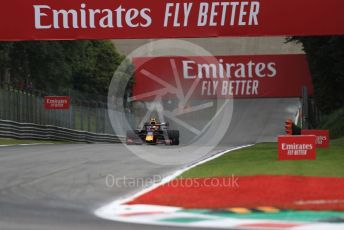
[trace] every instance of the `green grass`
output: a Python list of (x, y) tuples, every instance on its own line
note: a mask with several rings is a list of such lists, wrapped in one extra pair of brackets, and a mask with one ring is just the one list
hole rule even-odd
[(51, 143), (58, 144), (62, 144), (69, 143), (71, 142), (54, 141), (36, 140), (20, 140), (8, 138), (0, 138), (0, 145), (10, 145), (27, 144), (38, 144), (36, 143), (43, 144)]
[(182, 174), (180, 178), (210, 177), (223, 176), (229, 176), (233, 175), (237, 176), (260, 175), (295, 175), (333, 177), (344, 177), (344, 138), (342, 138), (331, 141), (329, 149), (317, 149), (317, 160), (287, 161), (277, 161), (277, 143), (263, 143), (247, 148), (228, 153), (220, 157), (192, 169)]

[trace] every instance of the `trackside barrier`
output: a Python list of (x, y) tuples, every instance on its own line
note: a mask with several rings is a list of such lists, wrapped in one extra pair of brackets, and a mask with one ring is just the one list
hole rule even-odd
[(124, 141), (125, 137), (109, 134), (102, 134), (76, 130), (65, 128), (49, 125), (41, 125), (29, 123), (22, 123), (6, 120), (0, 120), (0, 137), (6, 138), (25, 139), (35, 139), (55, 141), (71, 141), (80, 142), (95, 143), (99, 142), (112, 143), (120, 143)]

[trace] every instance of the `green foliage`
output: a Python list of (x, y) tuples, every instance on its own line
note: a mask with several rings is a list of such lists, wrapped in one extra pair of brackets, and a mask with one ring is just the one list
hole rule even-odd
[(277, 143), (263, 143), (247, 148), (228, 153), (220, 157), (191, 169), (179, 177), (186, 178), (213, 177), (220, 176), (229, 176), (233, 175), (238, 176), (265, 175), (289, 175), (335, 177), (344, 177), (344, 169), (343, 165), (344, 157), (344, 138), (340, 138), (330, 142), (330, 147), (326, 149), (317, 149), (317, 160), (281, 161), (277, 160)]
[(36, 88), (47, 91), (58, 91), (63, 88), (70, 87), (71, 71), (71, 66), (66, 63), (64, 50), (59, 41), (53, 41), (49, 42), (45, 41), (35, 41), (33, 42), (22, 42), (14, 43), (10, 55), (10, 70), (11, 76), (18, 80), (23, 80), (29, 82), (33, 82)]
[(9, 56), (9, 52), (12, 46), (12, 43), (3, 42), (1, 43), (0, 44), (0, 72), (3, 73), (9, 65), (9, 60), (10, 60)]
[(78, 46), (74, 47), (70, 47), (70, 44), (64, 44), (69, 48), (66, 48), (69, 58), (68, 62), (73, 63), (72, 67), (73, 77), (73, 83), (74, 89), (91, 94), (97, 94), (106, 95), (107, 93), (110, 82), (116, 69), (119, 65), (124, 59), (124, 57), (117, 53), (114, 47), (111, 42), (105, 41), (87, 41), (89, 42), (84, 42)]
[(120, 86), (113, 89), (111, 90), (114, 90), (108, 94), (110, 95), (114, 95), (118, 97), (132, 93), (127, 91), (129, 90), (130, 92), (134, 83), (133, 72), (134, 74), (134, 66), (128, 61), (130, 60), (124, 60), (121, 66), (118, 67), (116, 71), (116, 77), (111, 80), (114, 82), (110, 83), (114, 86)]
[(107, 95), (108, 87), (116, 69), (125, 58), (117, 52), (113, 44), (109, 41), (26, 41), (24, 42), (0, 43), (0, 60), (1, 62), (0, 69), (7, 69), (10, 73), (11, 79), (17, 82), (22, 81), (26, 83), (32, 82), (36, 89), (53, 93), (66, 92), (66, 89), (74, 89), (90, 95)]
[(344, 137), (344, 108), (337, 110), (331, 114), (326, 116), (322, 123), (320, 126), (321, 129), (329, 129), (330, 131), (330, 135), (332, 139), (338, 138), (340, 137)]
[(332, 36), (330, 37), (293, 37), (288, 39), (288, 41), (294, 41), (302, 43), (305, 52), (307, 56), (315, 90), (314, 96), (317, 104), (322, 112), (327, 114), (344, 106), (344, 36)]

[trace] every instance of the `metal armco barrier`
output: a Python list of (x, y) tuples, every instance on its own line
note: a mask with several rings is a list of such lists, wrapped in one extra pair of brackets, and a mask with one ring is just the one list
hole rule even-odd
[(112, 143), (120, 143), (124, 141), (124, 137), (119, 136), (110, 134), (101, 134), (64, 128), (50, 125), (40, 125), (28, 123), (21, 123), (12, 121), (4, 120), (0, 120), (0, 137), (20, 139), (35, 139), (57, 141), (71, 141), (80, 142), (95, 143), (99, 142)]

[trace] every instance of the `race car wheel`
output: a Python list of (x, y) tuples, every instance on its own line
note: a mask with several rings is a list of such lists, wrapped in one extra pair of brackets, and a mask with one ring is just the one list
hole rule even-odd
[(179, 138), (175, 139), (172, 140), (172, 145), (179, 145)]
[(168, 136), (171, 141), (171, 145), (179, 145), (179, 131), (177, 130), (169, 130), (168, 132)]

